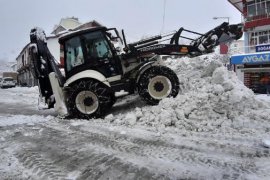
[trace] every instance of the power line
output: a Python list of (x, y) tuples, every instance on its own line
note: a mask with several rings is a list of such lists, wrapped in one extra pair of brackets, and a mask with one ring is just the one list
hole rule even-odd
[(163, 21), (162, 23), (161, 34), (164, 30), (165, 23), (166, 9), (166, 1), (168, 0), (164, 0), (163, 9)]

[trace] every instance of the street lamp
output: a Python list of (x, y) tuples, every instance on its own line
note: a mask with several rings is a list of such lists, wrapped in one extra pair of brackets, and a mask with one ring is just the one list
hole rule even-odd
[(230, 17), (213, 17), (214, 20), (221, 19), (227, 19), (228, 24), (229, 22)]

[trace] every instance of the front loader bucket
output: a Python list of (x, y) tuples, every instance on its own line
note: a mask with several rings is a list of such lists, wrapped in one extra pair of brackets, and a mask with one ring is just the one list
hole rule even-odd
[(229, 25), (228, 30), (228, 32), (232, 34), (234, 40), (237, 40), (241, 38), (243, 34), (243, 24), (239, 23), (241, 24)]
[(204, 34), (203, 34), (198, 38), (194, 40), (191, 42), (191, 46), (192, 46), (199, 49), (201, 52), (202, 53), (207, 53), (213, 51), (213, 48), (222, 43), (228, 43), (241, 38), (243, 33), (243, 28), (242, 24), (230, 25), (226, 22), (225, 22), (220, 25)]
[(237, 24), (235, 25), (229, 25), (226, 31), (223, 32), (218, 41), (219, 41), (219, 44), (224, 43), (230, 42), (236, 40), (240, 39), (242, 37), (243, 33), (243, 28), (242, 24)]

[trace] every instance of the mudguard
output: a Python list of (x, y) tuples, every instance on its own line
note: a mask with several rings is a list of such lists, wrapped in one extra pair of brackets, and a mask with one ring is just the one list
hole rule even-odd
[(64, 85), (64, 87), (67, 87), (74, 82), (80, 79), (84, 79), (88, 78), (95, 79), (103, 83), (109, 87), (110, 87), (110, 84), (105, 76), (99, 72), (94, 70), (86, 70), (76, 74), (68, 79), (67, 80)]
[(157, 56), (157, 60), (150, 61), (144, 64), (140, 67), (136, 76), (136, 82), (137, 84), (141, 76), (145, 71), (153, 66), (157, 66), (164, 65), (164, 63), (162, 59), (161, 60), (161, 56)]

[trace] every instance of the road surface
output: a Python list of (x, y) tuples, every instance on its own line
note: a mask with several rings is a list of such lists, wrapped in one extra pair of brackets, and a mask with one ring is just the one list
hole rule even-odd
[[(200, 132), (161, 132), (155, 128), (134, 126), (117, 125), (101, 120), (73, 120), (59, 119), (52, 110), (41, 111), (35, 108), (36, 104), (31, 105), (26, 101), (27, 95), (6, 89), (0, 91), (2, 99), (0, 107), (0, 179), (76, 179), (80, 180), (89, 179), (144, 179), (148, 180), (153, 179), (270, 179), (270, 149), (261, 146), (257, 137), (235, 136), (227, 134)], [(112, 113), (119, 114), (132, 111), (136, 105), (142, 104), (135, 98), (128, 102), (126, 106), (120, 103), (113, 108)], [(14, 101), (3, 100), (7, 95), (12, 95)], [(15, 121), (13, 123), (6, 121)]]

